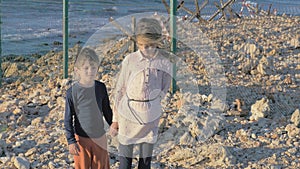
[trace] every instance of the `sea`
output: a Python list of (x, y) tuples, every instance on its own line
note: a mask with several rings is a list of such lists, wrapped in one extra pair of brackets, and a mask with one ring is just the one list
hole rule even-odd
[[(1, 48), (2, 50), (1, 57), (11, 55), (17, 55), (29, 56), (37, 54), (41, 55), (51, 51), (57, 51), (62, 50), (63, 36), (63, 0), (0, 0), (1, 4)], [(151, 12), (167, 13), (164, 3), (160, 0), (72, 0), (68, 0), (69, 44), (70, 47), (78, 43), (84, 44), (89, 38), (93, 34), (102, 27), (110, 22), (110, 18), (118, 19), (128, 15), (133, 15), (137, 13)], [(235, 12), (245, 15), (251, 15), (251, 11), (242, 6), (246, 3), (254, 5), (259, 4), (260, 9), (267, 10), (271, 5), (271, 11), (279, 15), (284, 14), (293, 16), (300, 15), (300, 0), (252, 0), (250, 1), (236, 0), (232, 7)], [(208, 19), (217, 9), (214, 3), (216, 2), (220, 4), (220, 0), (209, 0), (209, 3), (201, 11), (201, 16)], [(196, 9), (194, 0), (184, 0), (184, 6), (192, 11)], [(186, 11), (179, 9), (177, 15), (179, 17), (187, 15)], [(205, 0), (198, 0), (199, 7)], [(167, 4), (171, 1), (166, 0)], [(228, 0), (223, 0), (224, 3)], [(176, 2), (180, 3), (181, 1)]]

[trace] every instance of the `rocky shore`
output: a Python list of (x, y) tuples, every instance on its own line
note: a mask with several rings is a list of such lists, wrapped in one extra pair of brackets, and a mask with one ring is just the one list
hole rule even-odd
[[(186, 169), (195, 168), (268, 168), (275, 169), (288, 168), (295, 169), (300, 168), (300, 58), (300, 17), (274, 16), (265, 16), (254, 18), (233, 19), (229, 21), (214, 21), (208, 24), (187, 24), (182, 21), (178, 22), (178, 51), (177, 55), (181, 60), (184, 69), (178, 69), (177, 83), (179, 88), (175, 94), (168, 93), (163, 103), (165, 112), (162, 116), (160, 126), (160, 138), (154, 152), (153, 168), (182, 168)], [(22, 56), (14, 57), (4, 57), (2, 65), (4, 76), (0, 90), (0, 168), (54, 168), (72, 168), (72, 157), (68, 152), (63, 125), (64, 103), (64, 94), (70, 83), (70, 79), (63, 79), (62, 52), (50, 52), (46, 55), (27, 58)], [(120, 54), (119, 50), (128, 40), (122, 39), (116, 42), (104, 44), (96, 50), (103, 51), (104, 56), (99, 71), (99, 80), (105, 82), (111, 98), (119, 66), (123, 58), (130, 50)], [(116, 138), (109, 138), (111, 163), (113, 169), (118, 167), (118, 160), (115, 153), (117, 148)], [(79, 49), (77, 45), (69, 50), (70, 60), (69, 72), (72, 72), (74, 57)], [(186, 86), (195, 86), (190, 88)]]

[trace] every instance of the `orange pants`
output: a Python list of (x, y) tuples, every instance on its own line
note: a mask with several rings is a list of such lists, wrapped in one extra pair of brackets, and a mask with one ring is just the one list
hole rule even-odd
[(88, 138), (82, 137), (75, 135), (80, 151), (78, 156), (74, 154), (74, 157), (75, 169), (110, 169), (109, 163), (109, 159), (107, 149), (107, 139), (105, 135), (101, 137), (96, 139), (92, 138)]

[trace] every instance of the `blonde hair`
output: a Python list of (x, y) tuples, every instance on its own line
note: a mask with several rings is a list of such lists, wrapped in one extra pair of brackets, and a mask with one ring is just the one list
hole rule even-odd
[(157, 44), (161, 43), (162, 35), (162, 28), (160, 23), (157, 19), (153, 18), (141, 18), (137, 24), (136, 35), (136, 40), (142, 40), (146, 42), (153, 43), (157, 43)]
[(86, 60), (87, 60), (91, 63), (96, 63), (98, 66), (100, 61), (96, 53), (93, 49), (89, 48), (85, 47), (87, 48), (83, 48), (79, 53), (76, 58), (74, 65), (74, 67), (78, 67), (77, 68), (83, 65)]
[(85, 61), (87, 61), (91, 64), (97, 64), (95, 65), (99, 66), (100, 62), (99, 58), (95, 51), (93, 49), (86, 47), (80, 51), (76, 57), (74, 65), (74, 80), (79, 82), (80, 78), (76, 73), (76, 69), (78, 69), (82, 66), (84, 65)]

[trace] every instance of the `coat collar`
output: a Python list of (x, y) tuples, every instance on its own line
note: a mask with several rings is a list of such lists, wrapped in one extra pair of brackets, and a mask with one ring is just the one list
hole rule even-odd
[(138, 51), (137, 51), (138, 55), (138, 61), (147, 60), (154, 60), (152, 59), (158, 58), (159, 53), (158, 55), (159, 51), (158, 49), (154, 57), (150, 59), (149, 59), (145, 57), (144, 56), (139, 49)]

